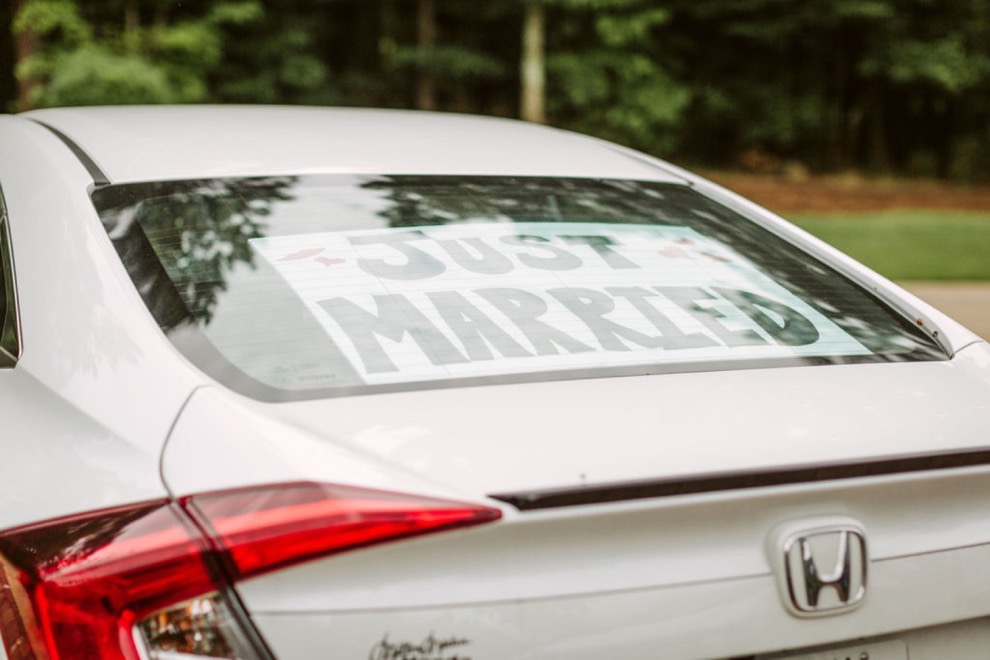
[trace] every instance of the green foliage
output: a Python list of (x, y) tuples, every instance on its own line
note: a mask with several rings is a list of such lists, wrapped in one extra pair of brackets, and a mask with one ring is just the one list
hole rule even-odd
[[(614, 11), (599, 11), (582, 15), (583, 23), (574, 33), (576, 43), (586, 44), (590, 37), (593, 45), (580, 50), (564, 50), (550, 56), (548, 64), (548, 75), (550, 91), (549, 108), (552, 117), (564, 126), (597, 135), (656, 153), (669, 153), (676, 143), (676, 131), (692, 93), (675, 79), (656, 56), (654, 47), (657, 31), (669, 22), (671, 14), (666, 10), (627, 0), (597, 3), (601, 9), (610, 8)], [(596, 4), (581, 0), (571, 5), (584, 9)]]
[[(747, 95), (754, 106), (748, 109), (752, 116), (761, 119), (744, 123), (741, 132), (743, 144), (755, 146), (776, 154), (787, 155), (796, 153), (803, 137), (820, 129), (822, 121), (821, 113), (822, 99), (812, 93), (786, 95), (771, 87), (754, 89)], [(730, 101), (725, 105), (736, 108), (740, 107)]]
[(926, 84), (950, 94), (955, 95), (977, 86), (986, 81), (990, 70), (990, 59), (985, 53), (974, 53), (968, 48), (961, 34), (953, 34), (930, 41), (924, 41), (912, 39), (898, 41), (889, 45), (887, 49), (864, 58), (860, 65), (860, 71), (866, 76), (884, 78), (899, 85)]
[(51, 40), (60, 49), (70, 49), (87, 45), (92, 39), (92, 30), (80, 14), (78, 4), (73, 0), (32, 0), (24, 4), (14, 20), (13, 25), (14, 32), (19, 34), (29, 32), (40, 38)]
[(244, 25), (257, 22), (265, 18), (264, 8), (257, 2), (253, 0), (229, 0), (214, 4), (207, 15), (207, 20), (212, 26), (233, 25)]
[(858, 19), (868, 21), (882, 21), (891, 19), (897, 14), (894, 6), (889, 0), (838, 0), (834, 5), (834, 16), (841, 20)]
[(38, 106), (120, 104), (147, 103), (152, 104), (169, 102), (175, 100), (174, 92), (164, 72), (141, 57), (115, 54), (93, 45), (88, 45), (58, 57), (58, 72), (50, 78), (50, 82), (39, 90), (35, 100)]
[(388, 64), (398, 70), (428, 71), (436, 77), (449, 80), (499, 78), (505, 75), (506, 67), (496, 59), (474, 50), (456, 46), (438, 46), (427, 49), (417, 47), (397, 46), (388, 54)]
[(342, 101), (341, 95), (330, 83), (329, 67), (316, 54), (317, 48), (312, 19), (298, 11), (286, 11), (286, 4), (264, 8), (264, 21), (244, 20), (227, 28), (223, 59), (208, 77), (214, 100), (242, 103), (270, 103), (334, 104)]
[[(27, 101), (33, 106), (197, 102), (210, 100), (208, 78), (223, 59), (225, 33), (230, 27), (258, 21), (264, 16), (258, 0), (219, 0), (201, 14), (180, 14), (171, 22), (165, 21), (164, 5), (159, 5), (153, 23), (132, 25), (126, 19), (120, 23), (101, 24), (98, 31), (85, 19), (78, 0), (26, 0), (14, 22), (14, 32), (39, 40), (41, 47), (18, 64), (17, 76), (33, 85), (32, 97)], [(141, 8), (149, 16), (152, 3), (131, 1), (131, 13), (139, 18)]]
[(643, 0), (537, 0), (538, 4), (572, 10), (589, 11), (603, 11), (620, 10), (628, 8), (641, 8), (644, 4)]
[(670, 21), (670, 14), (666, 9), (656, 8), (639, 11), (633, 17), (613, 14), (604, 14), (598, 17), (595, 23), (595, 30), (602, 45), (611, 48), (636, 48), (649, 47), (653, 29), (663, 25)]
[(753, 0), (743, 3), (718, 0), (671, 0), (664, 6), (672, 13), (667, 32), (674, 47), (668, 56), (674, 78), (694, 91), (680, 128), (680, 153), (730, 165), (740, 154), (756, 151), (773, 155), (778, 161), (799, 160), (817, 169), (842, 169), (854, 166), (907, 171), (911, 164), (927, 163), (928, 174), (946, 175), (956, 170), (956, 144), (990, 119), (990, 95), (990, 33), (986, 22), (990, 5), (984, 0)]
[[(213, 102), (329, 104), (403, 107), (436, 105), (439, 109), (515, 115), (520, 105), (522, 29), (527, 10), (540, 5), (545, 16), (546, 117), (550, 123), (591, 133), (678, 160), (713, 165), (801, 163), (816, 171), (855, 168), (990, 180), (990, 0), (515, 0), (511, 2), (467, 3), (456, 0), (213, 0), (24, 0), (12, 26), (30, 52), (21, 53), (16, 73), (30, 95), (22, 106), (117, 102)], [(420, 10), (433, 6), (431, 22), (425, 40), (419, 32)]]
[(222, 44), (215, 38), (214, 27), (204, 22), (187, 21), (175, 25), (155, 29), (150, 36), (157, 57), (165, 61), (192, 69), (208, 69), (216, 65), (222, 55)]
[(689, 92), (645, 56), (624, 56), (620, 53), (600, 51), (591, 56), (559, 55), (550, 61), (550, 79), (559, 93), (550, 109), (557, 116), (567, 117), (565, 124), (579, 131), (595, 133), (611, 139), (657, 152), (669, 151), (675, 140), (673, 131), (690, 98)]

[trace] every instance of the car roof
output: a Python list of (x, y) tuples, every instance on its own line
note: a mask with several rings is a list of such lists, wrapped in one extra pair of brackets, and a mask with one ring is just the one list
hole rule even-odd
[(51, 127), (85, 154), (111, 183), (219, 177), (317, 173), (450, 174), (599, 177), (685, 182), (653, 160), (597, 139), (521, 121), (447, 113), (343, 108), (249, 106), (119, 106), (43, 109), (19, 115)]

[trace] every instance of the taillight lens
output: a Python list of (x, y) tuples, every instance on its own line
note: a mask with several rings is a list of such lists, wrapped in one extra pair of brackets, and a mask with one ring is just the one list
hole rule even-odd
[(252, 640), (248, 635), (248, 631), (231, 609), (228, 599), (218, 592), (212, 592), (148, 615), (138, 622), (135, 633), (135, 640), (144, 656), (151, 660), (176, 660), (189, 657), (234, 658), (249, 658), (259, 655), (259, 643)]
[(0, 583), (0, 618), (0, 630), (9, 660), (75, 658), (153, 658), (173, 655), (241, 658), (265, 655), (245, 618), (237, 615), (227, 595), (234, 580), (350, 548), (498, 519), (500, 511), (487, 507), (325, 484), (297, 483), (192, 496), (177, 503), (163, 501), (53, 521), (0, 534)]
[(224, 558), (235, 579), (246, 577), (318, 556), (379, 542), (494, 520), (500, 516), (499, 510), (446, 501), (329, 484), (303, 483), (288, 487), (280, 486), (198, 495), (182, 502), (187, 510), (204, 530)]

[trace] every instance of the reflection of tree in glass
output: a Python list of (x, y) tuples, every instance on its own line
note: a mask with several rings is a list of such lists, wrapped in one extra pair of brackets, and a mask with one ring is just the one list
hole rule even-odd
[(810, 305), (875, 354), (885, 354), (891, 359), (917, 351), (930, 352), (930, 344), (917, 329), (892, 313), (885, 304), (870, 301), (867, 293), (827, 266), (810, 257), (797, 247), (774, 236), (758, 225), (717, 204), (689, 191), (670, 198), (672, 216), (682, 218), (702, 234), (731, 247), (736, 252), (755, 265), (771, 279)]
[(95, 193), (94, 198), (117, 250), (146, 303), (161, 327), (168, 330), (188, 322), (209, 324), (216, 306), (218, 293), (227, 290), (227, 274), (238, 262), (254, 267), (254, 256), (248, 240), (263, 236), (266, 228), (264, 222), (274, 201), (293, 199), (287, 190), (296, 181), (291, 176), (250, 179), (159, 183), (117, 187)]
[(533, 178), (479, 177), (405, 177), (379, 177), (362, 185), (366, 188), (388, 191), (385, 198), (393, 204), (378, 213), (393, 227), (439, 225), (468, 221), (609, 222), (636, 223), (666, 223), (662, 193), (637, 182)]
[(47, 529), (27, 529), (19, 533), (11, 534), (0, 539), (0, 553), (15, 564), (22, 567), (36, 566), (41, 573), (57, 569), (67, 556), (73, 556), (73, 563), (78, 563), (112, 542), (131, 524), (147, 515), (151, 508), (142, 508), (127, 514), (116, 513), (58, 526), (57, 534)]
[(363, 184), (366, 188), (384, 190), (391, 205), (378, 213), (393, 227), (440, 225), (461, 222), (582, 222), (689, 226), (703, 235), (730, 247), (776, 282), (804, 300), (873, 352), (895, 356), (930, 349), (917, 330), (887, 310), (886, 306), (868, 300), (868, 294), (790, 244), (770, 234), (767, 230), (682, 185), (616, 180), (485, 177), (430, 177), (380, 177)]

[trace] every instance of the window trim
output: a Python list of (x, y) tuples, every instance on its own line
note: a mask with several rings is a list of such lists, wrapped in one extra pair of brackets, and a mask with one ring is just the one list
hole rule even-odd
[(5, 295), (5, 305), (2, 311), (2, 324), (0, 324), (0, 368), (14, 368), (22, 355), (23, 345), (15, 274), (11, 244), (10, 225), (3, 198), (2, 190), (0, 190), (0, 275)]

